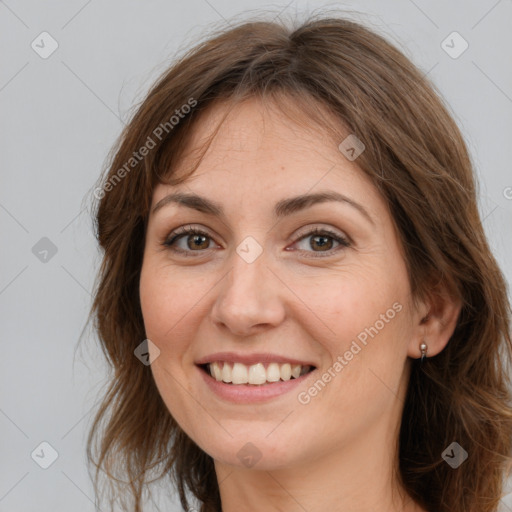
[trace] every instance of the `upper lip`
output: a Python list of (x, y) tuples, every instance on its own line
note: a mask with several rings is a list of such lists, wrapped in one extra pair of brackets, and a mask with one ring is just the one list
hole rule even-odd
[(308, 361), (291, 358), (283, 355), (268, 353), (261, 353), (243, 354), (232, 352), (218, 352), (202, 357), (194, 362), (195, 364), (202, 365), (218, 361), (234, 363), (236, 362), (244, 364), (249, 366), (258, 363), (270, 363), (274, 362), (280, 364), (284, 364), (286, 363), (305, 366), (315, 366), (314, 364)]

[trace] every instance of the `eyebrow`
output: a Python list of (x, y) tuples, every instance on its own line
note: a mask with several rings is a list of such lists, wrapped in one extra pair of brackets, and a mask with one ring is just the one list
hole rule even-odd
[[(305, 209), (313, 205), (332, 201), (345, 203), (351, 206), (364, 216), (374, 227), (375, 225), (373, 218), (363, 206), (346, 196), (337, 192), (331, 191), (322, 191), (317, 193), (301, 195), (281, 200), (276, 203), (274, 207), (274, 217), (281, 218)], [(163, 207), (170, 204), (177, 204), (206, 214), (224, 218), (225, 216), (223, 208), (221, 204), (201, 196), (189, 193), (173, 193), (165, 197), (158, 202), (151, 212), (154, 214)]]

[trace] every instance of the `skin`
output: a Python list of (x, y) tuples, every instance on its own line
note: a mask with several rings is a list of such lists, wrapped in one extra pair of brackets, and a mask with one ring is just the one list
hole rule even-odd
[[(420, 357), (419, 345), (425, 339), (430, 357), (442, 351), (453, 332), (460, 305), (442, 296), (413, 305), (401, 245), (388, 208), (369, 178), (316, 128), (306, 129), (254, 99), (236, 107), (226, 120), (194, 175), (181, 185), (159, 185), (154, 189), (152, 208), (170, 192), (193, 192), (221, 203), (226, 213), (224, 220), (172, 203), (150, 214), (140, 284), (140, 297), (147, 337), (161, 350), (151, 367), (158, 390), (173, 417), (193, 441), (214, 459), (224, 512), (240, 511), (385, 511), (424, 512), (396, 483), (392, 473), (398, 460), (395, 451), (411, 359)], [(217, 351), (269, 352), (312, 361), (318, 369), (298, 389), (261, 404), (233, 404), (218, 398), (206, 385), (193, 361)], [(373, 325), (397, 302), (402, 308), (359, 352), (305, 405), (296, 396), (305, 391), (344, 354), (365, 328)], [(281, 199), (322, 190), (338, 191), (365, 207), (373, 220), (373, 224), (349, 204), (331, 202), (317, 204), (277, 221), (272, 217), (274, 204)], [(189, 258), (161, 245), (173, 230), (191, 224), (208, 232), (209, 238), (194, 247), (194, 237), (186, 234), (175, 244), (192, 254)], [(189, 145), (190, 152), (210, 133), (225, 107), (218, 103), (198, 125)], [(248, 235), (257, 240), (263, 251), (253, 263), (247, 263), (235, 250)], [(326, 227), (353, 241), (348, 248), (327, 237), (325, 250), (307, 230)], [(250, 469), (236, 455), (250, 441), (262, 456)], [(176, 172), (190, 164), (188, 152)]]

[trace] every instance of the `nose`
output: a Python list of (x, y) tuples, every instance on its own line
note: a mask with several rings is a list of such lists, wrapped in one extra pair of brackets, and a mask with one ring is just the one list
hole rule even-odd
[(238, 336), (248, 336), (278, 326), (285, 318), (284, 294), (286, 289), (281, 280), (275, 275), (276, 271), (268, 267), (264, 251), (255, 261), (248, 263), (234, 251), (231, 269), (215, 288), (218, 292), (213, 305), (211, 313), (213, 322), (223, 330), (227, 330)]

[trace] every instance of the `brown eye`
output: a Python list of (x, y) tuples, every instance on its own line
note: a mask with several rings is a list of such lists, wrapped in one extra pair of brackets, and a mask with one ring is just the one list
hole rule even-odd
[(332, 249), (333, 241), (332, 237), (324, 235), (316, 235), (312, 237), (312, 243), (310, 244), (313, 249), (315, 243), (316, 244), (317, 244), (321, 251), (328, 250)]
[[(299, 249), (301, 251), (317, 253), (326, 253), (330, 254), (337, 251), (339, 247), (344, 247), (342, 248), (350, 247), (350, 243), (346, 238), (335, 232), (324, 228), (316, 228), (300, 237), (297, 243), (301, 242), (309, 238), (311, 239), (309, 243), (305, 244), (307, 246)], [(333, 248), (333, 242), (339, 243), (338, 248)], [(308, 249), (313, 249), (312, 251)], [(318, 248), (318, 250), (314, 249)]]
[(195, 234), (197, 235), (189, 235), (186, 239), (189, 243), (191, 240), (191, 243), (187, 244), (189, 248), (193, 249), (195, 248), (200, 249), (204, 249), (208, 248), (209, 244), (208, 242), (205, 247), (205, 241), (208, 237), (204, 235), (200, 234)]
[[(168, 247), (177, 252), (183, 253), (196, 252), (201, 252), (207, 249), (209, 249), (211, 238), (207, 233), (199, 229), (191, 227), (184, 227), (170, 234), (163, 244), (164, 246)], [(186, 241), (186, 248), (177, 246), (177, 242), (181, 241), (182, 238)]]

